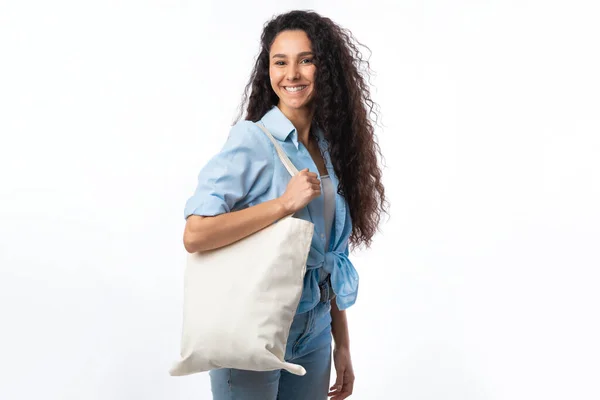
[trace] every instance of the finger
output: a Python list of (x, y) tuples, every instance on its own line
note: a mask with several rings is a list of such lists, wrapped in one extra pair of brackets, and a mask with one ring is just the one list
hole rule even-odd
[(353, 392), (353, 388), (354, 382), (349, 382), (351, 383), (348, 383), (346, 391), (347, 393), (347, 397), (351, 395)]
[(350, 393), (346, 392), (343, 392), (336, 394), (329, 400), (341, 400), (345, 399), (350, 396)]
[(330, 396), (334, 396), (331, 400), (341, 400), (346, 398), (350, 396), (353, 392), (353, 381), (349, 382), (345, 381), (341, 388), (341, 390), (336, 390), (332, 391), (327, 395)]
[(344, 377), (343, 371), (340, 371), (337, 375), (336, 381), (335, 384), (329, 389), (335, 392), (338, 392), (342, 390), (344, 380), (343, 375)]
[(348, 396), (352, 394), (353, 392), (354, 381), (355, 381), (354, 377), (353, 376), (351, 377), (345, 377), (344, 386), (342, 392), (344, 392), (348, 393)]
[(342, 387), (344, 386), (340, 385), (338, 387), (337, 381), (330, 389), (330, 395), (334, 394), (338, 394), (342, 392)]
[(342, 393), (341, 391), (340, 396), (341, 397), (339, 398), (344, 399), (350, 396), (353, 392), (353, 382), (348, 382), (343, 385)]

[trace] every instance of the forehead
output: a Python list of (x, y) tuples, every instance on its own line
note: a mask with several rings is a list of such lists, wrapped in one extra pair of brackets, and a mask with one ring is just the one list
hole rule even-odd
[(303, 52), (311, 51), (311, 43), (306, 33), (301, 30), (289, 30), (280, 32), (276, 37), (271, 46), (270, 53), (273, 54), (277, 53), (282, 54), (287, 54), (291, 55)]

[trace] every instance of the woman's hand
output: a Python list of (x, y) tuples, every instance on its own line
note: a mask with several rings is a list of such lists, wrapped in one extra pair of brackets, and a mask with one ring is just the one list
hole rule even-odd
[(336, 383), (330, 388), (329, 397), (333, 396), (330, 400), (340, 400), (345, 399), (351, 395), (353, 391), (353, 387), (355, 379), (350, 354), (349, 348), (344, 347), (340, 348), (336, 348), (333, 353), (334, 363), (337, 375)]
[(307, 167), (291, 178), (288, 184), (285, 192), (279, 199), (285, 208), (288, 214), (294, 213), (306, 206), (313, 199), (321, 195), (321, 185), (316, 173), (310, 172)]

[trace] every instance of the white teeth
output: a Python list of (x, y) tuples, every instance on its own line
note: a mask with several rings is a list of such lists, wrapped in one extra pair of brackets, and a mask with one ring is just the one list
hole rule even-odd
[(297, 87), (285, 87), (285, 90), (291, 92), (296, 92), (304, 89), (307, 86), (299, 86)]

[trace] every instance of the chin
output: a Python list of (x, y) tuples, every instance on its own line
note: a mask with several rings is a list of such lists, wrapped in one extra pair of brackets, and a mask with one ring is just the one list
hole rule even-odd
[(308, 104), (304, 102), (300, 103), (295, 103), (297, 102), (291, 103), (284, 101), (285, 106), (290, 109), (300, 109), (304, 108), (308, 106)]
[(295, 101), (294, 100), (290, 101), (289, 99), (282, 99), (280, 98), (281, 101), (287, 108), (292, 109), (297, 109), (295, 110), (306, 108), (312, 105), (312, 99), (299, 99)]

